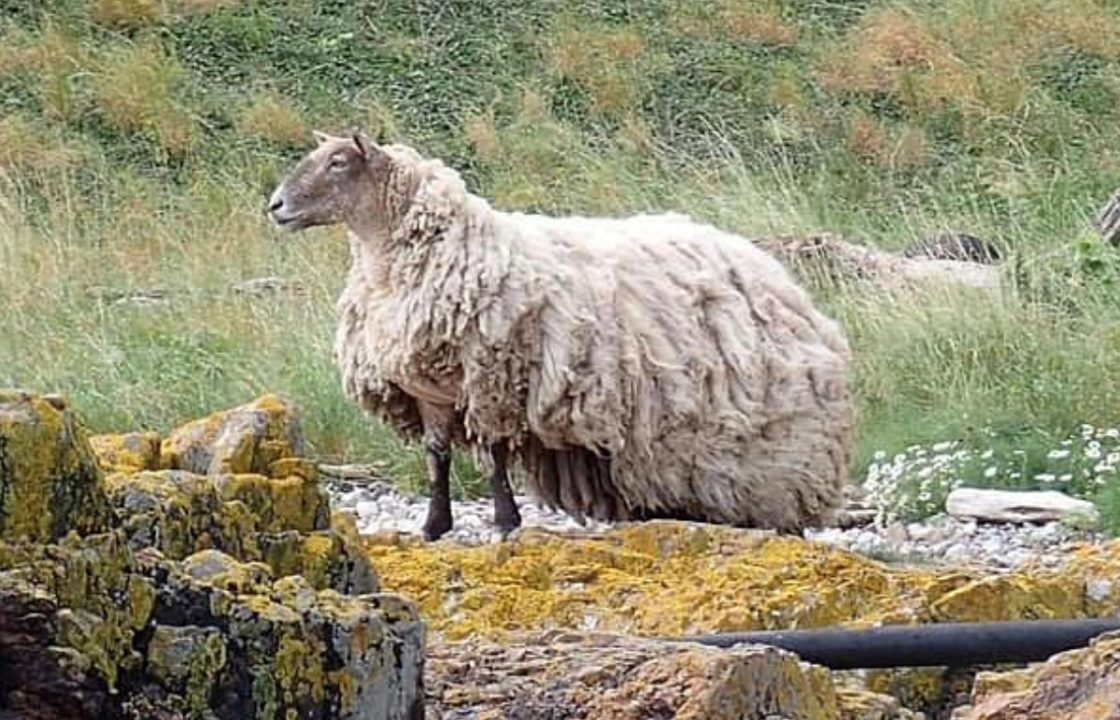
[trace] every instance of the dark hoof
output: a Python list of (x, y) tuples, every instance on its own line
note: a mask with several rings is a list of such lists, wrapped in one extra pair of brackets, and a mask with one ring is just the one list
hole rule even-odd
[(422, 533), (424, 540), (429, 542), (437, 540), (452, 529), (452, 519), (447, 516), (432, 516), (430, 514), (422, 528)]
[(497, 527), (503, 536), (507, 536), (521, 526), (522, 520), (516, 504), (512, 503), (508, 506), (504, 507), (496, 507), (494, 522)]

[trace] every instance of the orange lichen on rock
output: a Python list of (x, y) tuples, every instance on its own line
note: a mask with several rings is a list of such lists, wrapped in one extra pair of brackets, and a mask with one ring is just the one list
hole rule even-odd
[[(730, 528), (671, 522), (650, 522), (583, 537), (568, 537), (527, 529), (517, 539), (497, 545), (462, 548), (449, 543), (425, 544), (388, 536), (369, 538), (366, 546), (386, 588), (415, 599), (433, 631), (449, 640), (475, 636), (499, 637), (509, 632), (565, 628), (658, 635), (842, 625), (852, 627), (921, 622), (1076, 617), (1087, 615), (1085, 560), (1061, 574), (1038, 572), (988, 578), (980, 572), (891, 567), (824, 544)], [(1119, 545), (1102, 548), (1098, 554), (1118, 553)]]
[(138, 472), (159, 469), (161, 438), (156, 432), (135, 432), (115, 435), (94, 435), (89, 438), (90, 445), (102, 470), (109, 472)]

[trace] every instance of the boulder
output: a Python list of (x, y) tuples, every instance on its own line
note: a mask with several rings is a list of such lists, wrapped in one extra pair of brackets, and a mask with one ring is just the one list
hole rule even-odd
[(1096, 638), (1089, 647), (1061, 653), (1030, 669), (1013, 671), (1009, 673), (981, 673), (974, 684), (970, 705), (958, 708), (952, 713), (952, 720), (1033, 720), (1040, 717), (1049, 720), (1120, 720), (1120, 633), (1110, 633)]
[(154, 470), (158, 438), (146, 434), (99, 436), (97, 457), (76, 417), (61, 398), (3, 390), (0, 405), (0, 717), (63, 720), (93, 718), (179, 720), (301, 717), (316, 720), (417, 720), (422, 717), (425, 627), (411, 601), (378, 592), (379, 580), (350, 520), (331, 513), (313, 464), (295, 455), (301, 444), (297, 424), (288, 407), (268, 398), (177, 434), (162, 444), (171, 463), (206, 469), (209, 475), (182, 468)]
[(426, 685), (428, 718), (476, 717), (492, 720), (528, 720), (536, 718), (595, 718), (599, 720), (637, 720), (648, 717), (670, 720), (737, 720), (741, 718), (787, 717), (808, 720), (888, 720), (914, 717), (890, 699), (859, 691), (837, 692), (827, 671), (799, 661), (794, 655), (776, 648), (759, 646), (725, 649), (612, 635), (556, 631), (508, 638), (500, 644), (478, 640), (434, 646), (429, 653)]
[(953, 260), (989, 264), (1000, 262), (1002, 255), (996, 246), (968, 233), (949, 230), (944, 230), (908, 246), (901, 253), (904, 258), (925, 258), (945, 260)]
[(126, 534), (132, 549), (154, 548), (170, 559), (181, 559), (200, 550), (215, 549), (244, 560), (266, 563), (277, 577), (294, 574), (302, 575), (317, 589), (331, 588), (346, 593), (373, 593), (379, 586), (375, 571), (347, 517), (330, 517), (328, 499), (316, 480), (296, 474), (277, 479), (254, 474), (203, 476), (180, 470), (165, 470), (130, 474), (116, 473), (105, 480), (112, 503), (120, 509)]
[(278, 396), (269, 394), (259, 398), (250, 403), (190, 422), (176, 429), (161, 444), (161, 467), (165, 469), (180, 469), (203, 475), (236, 474), (248, 473), (269, 474), (271, 465), (277, 460), (301, 457), (304, 451), (304, 440), (300, 424), (293, 406)]
[(161, 440), (157, 433), (149, 432), (134, 432), (125, 434), (93, 435), (89, 439), (92, 450), (101, 468), (106, 472), (135, 472), (159, 469)]
[(968, 488), (962, 487), (951, 491), (946, 500), (946, 512), (951, 516), (988, 522), (1022, 523), (1031, 522), (1046, 522), (1082, 518), (1095, 522), (1099, 514), (1093, 503), (1072, 497), (1057, 491), (1028, 491)]
[(895, 296), (909, 294), (922, 289), (944, 288), (977, 290), (990, 295), (999, 295), (1004, 285), (999, 266), (986, 263), (936, 257), (923, 254), (907, 257), (850, 242), (834, 235), (825, 233), (806, 237), (781, 236), (755, 240), (756, 244), (782, 262), (803, 281), (861, 287)]
[(90, 448), (87, 436), (74, 412), (62, 398), (0, 389), (0, 540), (50, 541), (59, 538), (72, 531), (85, 533), (103, 530), (112, 522), (112, 513), (104, 490), (102, 473)]
[(346, 596), (333, 590), (317, 590), (298, 575), (274, 581), (266, 565), (241, 563), (215, 550), (202, 551), (177, 563), (150, 552), (133, 554), (121, 530), (53, 544), (7, 548), (0, 581), (0, 706), (29, 718), (183, 717), (242, 718), (249, 717), (354, 718), (414, 720), (422, 716), (423, 626), (410, 603), (389, 595)]

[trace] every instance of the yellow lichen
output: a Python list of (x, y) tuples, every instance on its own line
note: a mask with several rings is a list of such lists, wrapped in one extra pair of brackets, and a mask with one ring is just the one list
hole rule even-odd
[(893, 568), (826, 545), (734, 529), (656, 522), (615, 529), (603, 535), (574, 539), (526, 529), (517, 540), (493, 546), (461, 548), (443, 543), (426, 544), (390, 537), (372, 537), (366, 547), (386, 589), (414, 599), (432, 630), (451, 640), (474, 635), (497, 637), (511, 631), (593, 627), (600, 630), (655, 635), (842, 625), (858, 628), (887, 623), (1080, 616), (1084, 592), (1065, 576), (1016, 574), (988, 581), (978, 572)]
[(158, 469), (159, 465), (161, 439), (158, 434), (151, 432), (142, 432), (116, 435), (94, 435), (89, 438), (91, 447), (102, 469), (108, 472), (135, 472)]
[(89, 447), (87, 434), (62, 398), (33, 395), (15, 391), (0, 390), (0, 537), (44, 541), (56, 538), (71, 530), (96, 533), (107, 525), (110, 513), (99, 469)]

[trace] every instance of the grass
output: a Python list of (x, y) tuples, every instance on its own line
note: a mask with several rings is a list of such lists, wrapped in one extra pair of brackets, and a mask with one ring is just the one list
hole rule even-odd
[[(1008, 302), (993, 303), (968, 295), (932, 295), (893, 305), (817, 287), (819, 301), (844, 324), (854, 344), (861, 425), (854, 474), (864, 477), (876, 456), (951, 440), (980, 453), (993, 446), (1040, 459), (1084, 424), (1114, 427), (1120, 383), (1110, 361), (1120, 350), (1116, 256), (1092, 243), (1086, 225), (1120, 176), (1120, 54), (1106, 32), (1120, 16), (1111, 4), (1086, 0), (889, 1), (725, 0), (705, 5), (662, 0), (634, 5), (603, 2), (320, 2), (297, 0), (47, 0), (32, 12), (25, 3), (0, 2), (0, 241), (0, 383), (69, 394), (95, 431), (156, 430), (277, 390), (301, 405), (314, 451), (330, 460), (383, 460), (410, 489), (423, 487), (423, 457), (368, 421), (343, 398), (330, 355), (336, 297), (348, 257), (342, 234), (331, 229), (284, 237), (268, 226), (260, 207), (282, 172), (311, 144), (308, 130), (364, 127), (386, 139), (406, 141), (463, 169), (471, 188), (509, 209), (612, 214), (677, 208), (747, 235), (829, 230), (892, 250), (946, 227), (966, 230), (1008, 247), (1022, 285)], [(268, 274), (298, 281), (308, 292), (254, 298), (233, 293), (232, 284)], [(1120, 526), (1120, 484), (1109, 480), (1072, 489), (1099, 500)], [(461, 457), (454, 468), (457, 490), (468, 495), (486, 487)], [(128, 294), (155, 287), (167, 293), (164, 303), (129, 301)], [(984, 483), (986, 467), (966, 463), (958, 469), (963, 480)], [(1037, 486), (1034, 469), (1015, 481)]]

